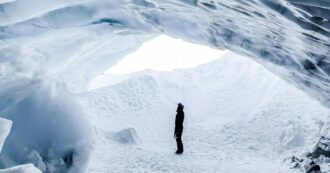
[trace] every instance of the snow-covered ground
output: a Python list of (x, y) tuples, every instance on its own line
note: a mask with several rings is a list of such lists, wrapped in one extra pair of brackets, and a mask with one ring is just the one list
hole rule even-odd
[[(101, 76), (95, 82), (99, 84), (107, 83), (112, 85), (105, 87), (77, 94), (77, 97), (96, 131), (95, 147), (88, 168), (88, 173), (129, 172), (205, 172), (252, 173), (278, 172), (286, 173), (293, 172), (297, 170), (290, 170), (288, 165), (282, 163), (285, 158), (294, 154), (299, 155), (306, 151), (310, 151), (315, 143), (319, 139), (322, 129), (326, 127), (330, 111), (298, 89), (272, 74), (259, 64), (248, 59), (232, 53), (227, 53), (225, 56), (213, 62), (191, 69), (176, 70), (169, 72), (161, 72), (147, 71), (118, 77), (111, 81), (113, 77)], [(184, 154), (179, 156), (174, 154), (176, 147), (173, 135), (176, 105), (179, 101), (185, 105), (185, 116), (183, 139), (185, 150)]]

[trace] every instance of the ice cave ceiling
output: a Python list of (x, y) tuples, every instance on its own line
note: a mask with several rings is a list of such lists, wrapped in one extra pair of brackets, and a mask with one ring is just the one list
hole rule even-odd
[[(83, 90), (87, 83), (97, 75), (105, 70), (125, 55), (135, 50), (145, 41), (157, 35), (162, 33), (196, 43), (203, 44), (222, 49), (229, 49), (252, 58), (326, 105), (330, 107), (330, 7), (330, 2), (325, 0), (181, 0), (48, 0), (0, 0), (0, 97), (6, 92), (23, 87), (28, 83), (38, 79), (65, 82), (72, 91)], [(14, 100), (16, 94), (0, 101), (0, 110)]]

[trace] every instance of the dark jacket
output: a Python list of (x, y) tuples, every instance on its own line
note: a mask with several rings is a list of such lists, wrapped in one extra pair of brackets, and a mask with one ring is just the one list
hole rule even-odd
[(181, 135), (183, 130), (184, 114), (183, 110), (179, 108), (178, 108), (175, 121), (175, 136), (177, 135)]

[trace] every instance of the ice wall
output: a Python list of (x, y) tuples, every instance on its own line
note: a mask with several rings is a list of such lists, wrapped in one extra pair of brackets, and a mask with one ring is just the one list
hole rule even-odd
[[(16, 103), (9, 106), (3, 110), (1, 116), (13, 121), (13, 125), (11, 133), (7, 138), (6, 143), (0, 156), (0, 168), (6, 168), (21, 164), (33, 163), (34, 165), (45, 173), (60, 173), (64, 172), (79, 173), (83, 172), (88, 161), (89, 155), (92, 149), (93, 137), (93, 130), (89, 123), (85, 118), (84, 112), (76, 102), (74, 96), (68, 92), (64, 85), (47, 83), (43, 82), (35, 82), (32, 87), (33, 91), (29, 92), (24, 98)], [(13, 91), (7, 94), (14, 93)]]

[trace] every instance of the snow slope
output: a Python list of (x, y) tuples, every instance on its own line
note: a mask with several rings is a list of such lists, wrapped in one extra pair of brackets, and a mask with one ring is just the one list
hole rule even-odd
[[(272, 172), (281, 173), (295, 172), (295, 170), (289, 170), (289, 166), (282, 163), (284, 159), (292, 154), (302, 154), (302, 152), (311, 150), (324, 128), (321, 124), (326, 124), (330, 111), (302, 92), (269, 72), (259, 64), (233, 53), (228, 53), (222, 58), (194, 69), (178, 70), (171, 72), (159, 72), (147, 71), (126, 76), (121, 80), (114, 79), (110, 86), (80, 94), (78, 97), (97, 133), (95, 148), (87, 172), (94, 173), (119, 172), (226, 172), (230, 173), (245, 172)], [(186, 152), (180, 156), (174, 155), (175, 143), (173, 135), (175, 112), (177, 102), (184, 102), (186, 114), (183, 139)], [(99, 85), (103, 81), (96, 81)]]

